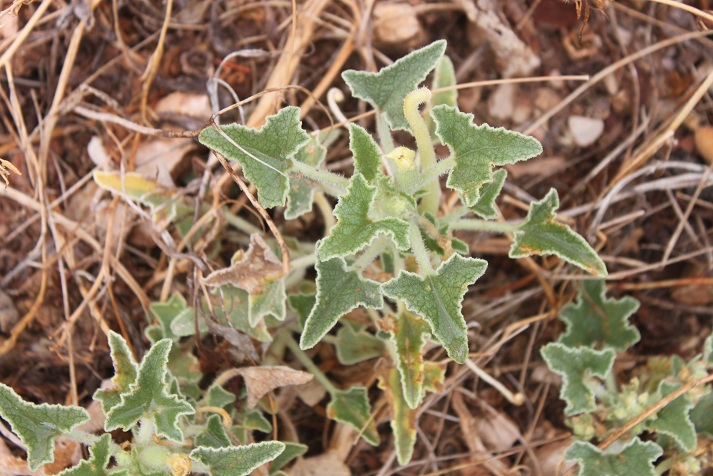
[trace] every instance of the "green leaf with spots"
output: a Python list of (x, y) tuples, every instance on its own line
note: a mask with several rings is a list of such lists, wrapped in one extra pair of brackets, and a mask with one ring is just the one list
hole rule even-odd
[(139, 367), (136, 382), (131, 385), (131, 393), (125, 393), (121, 395), (121, 401), (108, 412), (105, 427), (106, 431), (111, 431), (118, 428), (130, 429), (142, 418), (152, 419), (156, 427), (156, 433), (176, 442), (183, 442), (183, 434), (178, 424), (178, 420), (181, 415), (187, 415), (195, 413), (193, 407), (182, 397), (167, 392), (168, 384), (167, 380), (168, 372), (167, 365), (169, 353), (173, 342), (169, 339), (163, 339), (151, 347), (144, 357)]
[(103, 412), (106, 414), (115, 406), (120, 403), (121, 395), (130, 392), (130, 387), (136, 380), (138, 373), (138, 366), (125, 340), (117, 333), (110, 331), (108, 340), (111, 351), (110, 355), (114, 366), (115, 374), (111, 381), (111, 386), (106, 389), (98, 389), (94, 394), (93, 399), (101, 402)]
[(559, 395), (566, 403), (565, 414), (569, 416), (596, 410), (595, 396), (592, 388), (591, 375), (604, 379), (611, 370), (616, 354), (613, 349), (595, 350), (585, 347), (572, 348), (559, 343), (550, 343), (541, 349), (541, 353), (551, 371), (555, 372), (562, 377), (562, 387)]
[(288, 172), (291, 166), (291, 162), (297, 153), (309, 140), (309, 135), (301, 128), (300, 109), (296, 107), (287, 107), (282, 109), (275, 115), (268, 117), (264, 126), (259, 130), (236, 124), (222, 125), (221, 129), (231, 140), (230, 142), (211, 126), (202, 129), (198, 140), (204, 145), (214, 150), (229, 159), (240, 163), (247, 178), (254, 184), (258, 191), (260, 203), (266, 208), (284, 205), (289, 189)]
[(339, 222), (330, 231), (329, 236), (322, 240), (317, 249), (319, 257), (324, 260), (336, 257), (345, 257), (355, 253), (367, 246), (380, 234), (388, 235), (400, 249), (405, 250), (409, 248), (408, 234), (409, 224), (403, 220), (395, 218), (389, 218), (374, 220), (369, 215), (370, 208), (376, 194), (376, 188), (368, 184), (364, 176), (358, 174), (353, 176), (347, 194), (340, 198), (339, 202), (333, 211)]
[(461, 304), (468, 286), (474, 283), (485, 271), (487, 264), (484, 260), (462, 257), (454, 253), (450, 258), (439, 266), (434, 275), (422, 277), (410, 272), (402, 271), (398, 276), (382, 286), (384, 293), (391, 298), (402, 300), (410, 312), (423, 317), (430, 327), (432, 332), (444, 346), (449, 356), (458, 363), (464, 363), (468, 354), (468, 346), (466, 324), (461, 311)]
[(350, 137), (349, 147), (354, 157), (354, 175), (359, 174), (363, 175), (367, 182), (372, 183), (376, 177), (380, 176), (381, 160), (381, 152), (378, 146), (372, 137), (366, 130), (359, 126), (353, 123), (348, 125)]
[(401, 380), (403, 397), (407, 404), (412, 410), (417, 408), (423, 396), (423, 385), (425, 369), (422, 351), (427, 338), (430, 334), (428, 324), (422, 319), (407, 311), (403, 311), (394, 317), (392, 323), (393, 329), (391, 330), (392, 340), (396, 348), (397, 360), (397, 366)]
[(335, 258), (327, 261), (317, 261), (315, 266), (317, 271), (317, 288), (316, 303), (305, 323), (300, 343), (301, 349), (309, 349), (318, 343), (322, 338), (337, 322), (343, 315), (359, 306), (376, 309), (380, 309), (383, 305), (383, 300), (380, 283), (362, 278), (357, 272), (346, 269), (346, 264), (342, 258)]
[(574, 442), (568, 449), (565, 455), (565, 460), (578, 462), (580, 466), (578, 476), (629, 476), (633, 475), (642, 476), (657, 476), (653, 463), (663, 452), (658, 445), (652, 442), (643, 442), (637, 437), (617, 449), (603, 451), (590, 443), (581, 441)]
[(62, 471), (58, 476), (107, 476), (107, 467), (109, 464), (111, 455), (110, 451), (111, 437), (109, 434), (104, 434), (94, 443), (90, 449), (90, 457), (86, 460), (82, 461), (74, 467)]
[(565, 225), (555, 222), (556, 211), (559, 206), (559, 199), (556, 191), (552, 188), (542, 200), (532, 203), (526, 219), (515, 233), (514, 238), (509, 254), (512, 259), (534, 255), (553, 254), (595, 276), (606, 277), (607, 271), (604, 262), (584, 239)]
[(529, 159), (542, 153), (542, 145), (534, 138), (501, 128), (493, 128), (486, 124), (477, 127), (473, 122), (473, 115), (461, 112), (453, 107), (441, 105), (433, 108), (431, 114), (436, 123), (436, 134), (443, 143), (449, 147), (455, 163), (449, 174), (447, 185), (459, 192), (467, 207), (473, 207), (477, 204), (483, 185), (494, 180), (492, 168)]
[[(691, 452), (696, 448), (697, 442), (696, 430), (689, 414), (694, 405), (690, 398), (687, 394), (683, 394), (668, 404), (658, 412), (655, 417), (648, 419), (645, 423), (647, 427), (659, 433), (670, 436), (681, 450), (685, 452)], [(657, 393), (663, 398), (679, 388), (680, 384), (662, 381), (659, 386)]]
[[(289, 220), (295, 219), (312, 210), (315, 190), (315, 184), (305, 178), (292, 175), (289, 179), (289, 189), (287, 199), (287, 206), (284, 217)], [(327, 153), (326, 147), (320, 143), (319, 134), (310, 134), (310, 141), (302, 147), (295, 156), (294, 160), (319, 168), (324, 161)]]
[(246, 476), (261, 465), (273, 460), (283, 452), (285, 445), (278, 441), (270, 441), (240, 446), (232, 446), (220, 448), (197, 447), (190, 454), (191, 459), (199, 461), (208, 467), (210, 476)]
[(353, 96), (368, 102), (380, 112), (384, 112), (392, 130), (410, 130), (403, 111), (405, 97), (416, 88), (436, 65), (445, 51), (446, 43), (443, 39), (415, 51), (396, 61), (391, 65), (383, 68), (377, 73), (350, 70), (342, 72), (342, 77), (352, 92)]
[(64, 433), (70, 432), (77, 426), (89, 420), (90, 416), (85, 409), (73, 406), (51, 405), (44, 403), (39, 405), (24, 401), (12, 388), (0, 382), (0, 416), (10, 424), (14, 433), (19, 436), (28, 453), (28, 464), (30, 469), (34, 471), (44, 464), (54, 460), (54, 444), (56, 439)]
[(328, 418), (347, 424), (352, 426), (361, 432), (363, 430), (362, 437), (366, 442), (374, 446), (379, 445), (380, 439), (374, 422), (371, 416), (371, 408), (369, 403), (367, 389), (364, 387), (356, 386), (346, 390), (338, 390), (331, 396), (331, 400), (327, 407), (327, 414)]
[(352, 365), (374, 358), (384, 355), (385, 349), (384, 341), (370, 333), (363, 330), (356, 331), (349, 325), (344, 325), (337, 333), (336, 337), (335, 348), (339, 362), (344, 365)]
[(481, 188), (479, 196), (477, 201), (471, 209), (475, 214), (484, 219), (492, 219), (496, 218), (497, 214), (494, 203), (501, 191), (507, 175), (506, 169), (498, 169), (493, 174), (493, 179), (489, 182), (484, 183)]
[(571, 347), (586, 346), (592, 348), (612, 347), (623, 352), (640, 340), (640, 332), (629, 323), (629, 317), (635, 313), (639, 306), (639, 302), (635, 299), (628, 296), (621, 299), (610, 299), (605, 296), (605, 283), (601, 280), (589, 280), (584, 282), (575, 302), (568, 305), (561, 312), (559, 318), (568, 325), (566, 332), (560, 336), (558, 342)]
[(392, 413), (391, 426), (394, 437), (394, 443), (399, 464), (404, 465), (411, 460), (417, 436), (416, 423), (417, 419), (417, 415), (416, 411), (411, 409), (405, 400), (399, 372), (394, 367), (383, 372), (386, 375), (380, 375), (379, 380), (379, 388), (385, 391), (390, 404)]
[(201, 447), (219, 448), (226, 447), (231, 445), (231, 441), (228, 435), (221, 416), (214, 414), (206, 418), (206, 424), (204, 429), (195, 439), (195, 445)]
[(288, 441), (283, 443), (286, 445), (284, 450), (272, 463), (270, 469), (270, 474), (274, 475), (278, 471), (286, 465), (292, 460), (306, 453), (308, 449), (308, 446), (303, 444)]

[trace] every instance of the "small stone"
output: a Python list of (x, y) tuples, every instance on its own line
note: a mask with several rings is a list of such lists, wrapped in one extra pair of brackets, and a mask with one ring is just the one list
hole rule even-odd
[(604, 130), (604, 120), (597, 118), (593, 118), (581, 116), (570, 116), (568, 120), (568, 125), (575, 143), (580, 147), (586, 147), (594, 143), (602, 134)]

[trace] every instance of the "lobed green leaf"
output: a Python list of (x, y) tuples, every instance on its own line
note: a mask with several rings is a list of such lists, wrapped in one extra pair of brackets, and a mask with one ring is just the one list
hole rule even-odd
[(591, 385), (588, 381), (589, 375), (601, 378), (605, 378), (611, 370), (616, 354), (613, 349), (596, 350), (585, 347), (569, 347), (559, 343), (550, 343), (540, 350), (550, 370), (561, 376), (563, 381), (560, 396), (566, 403), (565, 414), (569, 416), (581, 413), (594, 411), (596, 407), (594, 393)]
[(300, 111), (298, 107), (285, 107), (273, 116), (268, 117), (264, 126), (258, 130), (237, 124), (221, 125), (221, 130), (240, 147), (235, 146), (210, 126), (202, 130), (198, 141), (229, 159), (240, 163), (247, 178), (254, 184), (258, 191), (260, 203), (266, 208), (285, 205), (290, 183), (287, 174), (294, 156), (310, 139), (309, 135), (301, 128)]
[(357, 272), (346, 269), (346, 264), (342, 258), (335, 258), (327, 261), (317, 261), (315, 266), (317, 271), (317, 289), (316, 302), (305, 323), (300, 342), (301, 349), (309, 349), (318, 343), (322, 338), (337, 322), (343, 315), (359, 306), (380, 309), (383, 305), (383, 300), (380, 283), (362, 278)]
[(571, 347), (585, 346), (593, 348), (602, 347), (611, 347), (622, 352), (640, 340), (640, 333), (634, 326), (629, 323), (629, 317), (635, 313), (639, 306), (639, 302), (634, 298), (627, 296), (619, 300), (605, 298), (605, 284), (603, 280), (588, 280), (583, 282), (582, 287), (578, 294), (576, 302), (570, 304), (562, 310), (559, 317), (567, 326), (565, 333), (560, 336), (558, 342)]
[(432, 333), (436, 336), (445, 348), (449, 356), (458, 363), (464, 363), (468, 353), (468, 347), (466, 323), (461, 312), (461, 304), (468, 286), (476, 281), (485, 271), (488, 262), (480, 259), (466, 258), (454, 254), (440, 265), (434, 274), (422, 277), (410, 272), (403, 271), (395, 278), (383, 285), (384, 294), (392, 298), (402, 300), (410, 311), (424, 318), (429, 325)]
[(221, 448), (231, 446), (231, 441), (228, 435), (222, 419), (220, 415), (212, 414), (206, 420), (206, 424), (204, 429), (195, 439), (195, 445), (199, 447)]
[(99, 389), (93, 394), (93, 399), (101, 402), (103, 412), (106, 414), (115, 406), (120, 403), (122, 394), (130, 392), (130, 387), (136, 380), (138, 373), (138, 366), (125, 340), (117, 333), (110, 331), (108, 339), (110, 348), (110, 355), (114, 366), (115, 374), (111, 381), (111, 387), (106, 389)]
[(477, 202), (470, 208), (474, 213), (484, 219), (492, 219), (496, 218), (497, 214), (495, 207), (495, 202), (501, 191), (507, 175), (506, 169), (498, 169), (493, 174), (493, 179), (490, 181), (483, 184), (480, 190), (479, 196)]
[(606, 277), (607, 273), (605, 264), (597, 254), (583, 238), (568, 227), (555, 221), (556, 211), (559, 205), (559, 199), (556, 191), (552, 188), (542, 200), (532, 203), (526, 219), (515, 233), (514, 239), (509, 254), (510, 258), (518, 258), (532, 255), (553, 254), (595, 276)]
[(356, 386), (346, 390), (339, 390), (332, 394), (330, 402), (327, 407), (327, 414), (328, 418), (351, 425), (362, 433), (362, 438), (371, 445), (376, 446), (380, 444), (380, 438), (373, 420), (371, 416), (371, 407), (369, 403), (367, 389), (361, 386)]
[(336, 336), (335, 349), (339, 362), (344, 365), (352, 365), (384, 355), (385, 350), (384, 342), (370, 333), (362, 330), (357, 331), (347, 324), (340, 328)]
[(388, 122), (392, 130), (408, 130), (408, 123), (404, 117), (403, 106), (405, 97), (416, 88), (436, 65), (445, 51), (446, 43), (443, 39), (414, 51), (376, 73), (348, 70), (343, 72), (342, 76), (354, 97), (367, 101), (379, 111), (385, 113)]
[(568, 449), (565, 455), (565, 460), (578, 462), (580, 466), (578, 476), (599, 476), (603, 475), (614, 476), (657, 476), (653, 463), (663, 452), (659, 446), (652, 442), (642, 442), (638, 437), (633, 439), (618, 450), (603, 451), (588, 442), (578, 441), (573, 443)]
[(58, 476), (107, 476), (107, 467), (109, 464), (111, 455), (110, 451), (111, 435), (105, 433), (94, 443), (90, 449), (90, 457), (86, 460), (84, 460), (75, 466), (67, 469), (58, 474)]
[[(697, 447), (697, 442), (696, 429), (689, 414), (694, 405), (691, 399), (687, 394), (683, 394), (668, 404), (663, 408), (657, 412), (656, 416), (646, 421), (647, 427), (659, 433), (670, 436), (681, 450), (685, 452), (691, 452)], [(681, 386), (680, 384), (663, 381), (659, 384), (658, 393), (661, 398), (665, 397)]]
[[(295, 219), (312, 210), (315, 190), (314, 184), (305, 178), (299, 177), (291, 176), (289, 180), (289, 189), (287, 199), (287, 205), (284, 216), (289, 220)], [(295, 156), (294, 160), (300, 162), (310, 165), (316, 168), (320, 167), (326, 157), (327, 149), (320, 141), (320, 133), (310, 134), (310, 141), (302, 147)]]
[(443, 143), (449, 147), (454, 160), (454, 165), (449, 174), (447, 186), (457, 190), (468, 207), (473, 207), (477, 204), (483, 185), (494, 180), (492, 167), (510, 164), (537, 156), (542, 152), (542, 145), (534, 138), (501, 128), (493, 128), (486, 124), (477, 127), (473, 122), (473, 115), (460, 112), (454, 107), (442, 105), (433, 108), (430, 112), (436, 123), (436, 134)]
[(131, 385), (131, 393), (125, 393), (121, 395), (121, 401), (108, 412), (105, 426), (106, 432), (119, 428), (127, 430), (137, 423), (140, 419), (145, 418), (153, 420), (156, 427), (156, 433), (176, 442), (183, 442), (183, 434), (178, 424), (178, 418), (182, 415), (187, 415), (195, 413), (193, 407), (179, 395), (167, 393), (168, 358), (173, 342), (169, 339), (163, 339), (151, 347), (144, 357), (139, 367), (136, 382)]
[(395, 218), (389, 218), (374, 220), (369, 217), (370, 208), (376, 194), (376, 188), (368, 184), (364, 176), (358, 174), (353, 176), (347, 194), (340, 198), (339, 202), (333, 211), (338, 220), (337, 224), (330, 231), (329, 236), (321, 241), (317, 249), (319, 257), (324, 260), (336, 257), (345, 257), (355, 253), (367, 246), (380, 234), (388, 235), (402, 251), (409, 248), (408, 234), (409, 224), (403, 220)]
[(0, 382), (0, 416), (10, 424), (14, 433), (18, 435), (27, 449), (29, 468), (34, 471), (44, 464), (54, 460), (54, 444), (56, 439), (63, 434), (69, 432), (77, 426), (89, 420), (90, 416), (86, 410), (80, 407), (43, 404), (39, 405), (25, 401), (10, 387)]
[(273, 460), (283, 452), (285, 448), (284, 443), (277, 441), (270, 441), (240, 446), (232, 446), (221, 448), (197, 447), (190, 454), (191, 459), (201, 462), (209, 468), (211, 476), (246, 476), (263, 464)]

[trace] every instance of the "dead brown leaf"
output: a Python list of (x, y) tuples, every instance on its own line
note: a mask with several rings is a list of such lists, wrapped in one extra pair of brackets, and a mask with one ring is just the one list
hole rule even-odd
[(235, 374), (241, 375), (245, 381), (247, 389), (248, 399), (247, 403), (249, 408), (254, 408), (260, 399), (269, 392), (277, 388), (292, 385), (302, 385), (309, 382), (313, 379), (313, 375), (306, 372), (300, 371), (284, 366), (257, 366), (235, 369)]
[(350, 476), (351, 472), (348, 466), (343, 463), (339, 458), (336, 450), (331, 450), (321, 455), (304, 459), (299, 459), (292, 468), (290, 472), (291, 476)]
[(260, 294), (268, 280), (272, 280), (280, 276), (282, 271), (282, 264), (260, 235), (252, 234), (249, 248), (240, 259), (236, 261), (229, 267), (215, 271), (204, 278), (204, 283), (208, 286), (215, 287), (229, 284), (245, 290), (251, 295)]

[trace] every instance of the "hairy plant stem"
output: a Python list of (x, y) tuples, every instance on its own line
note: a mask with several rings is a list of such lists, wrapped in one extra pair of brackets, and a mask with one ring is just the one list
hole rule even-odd
[(312, 361), (302, 349), (300, 349), (299, 344), (293, 339), (291, 335), (286, 334), (285, 343), (295, 356), (302, 364), (306, 370), (314, 375), (315, 379), (321, 383), (330, 395), (335, 395), (338, 391), (338, 390), (327, 377)]
[(353, 269), (360, 271), (373, 262), (386, 248), (390, 242), (390, 238), (381, 234), (371, 244), (367, 246), (365, 250), (362, 254), (352, 265)]
[[(431, 92), (426, 88), (422, 88), (408, 94), (404, 101), (404, 115), (411, 128), (415, 138), (420, 159), (420, 170), (422, 171), (430, 169), (436, 166), (436, 157), (428, 128), (419, 110), (419, 105), (423, 103), (431, 98)], [(440, 202), (440, 185), (437, 180), (430, 180), (425, 186), (426, 193), (419, 204), (419, 211), (422, 213), (431, 213), (436, 218)]]
[(431, 264), (428, 249), (427, 249), (421, 236), (420, 230), (418, 226), (415, 222), (410, 222), (409, 237), (413, 253), (419, 266), (422, 276), (427, 276), (434, 275), (435, 272)]
[(298, 173), (307, 179), (318, 183), (326, 193), (336, 197), (339, 197), (346, 194), (349, 183), (349, 179), (325, 170), (318, 169), (310, 165), (297, 161), (292, 160), (292, 171)]
[(504, 233), (512, 233), (518, 230), (520, 226), (520, 223), (501, 222), (466, 218), (464, 219), (459, 219), (450, 224), (450, 230), (457, 230), (486, 231)]

